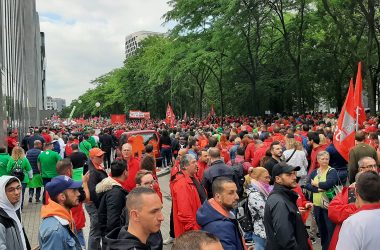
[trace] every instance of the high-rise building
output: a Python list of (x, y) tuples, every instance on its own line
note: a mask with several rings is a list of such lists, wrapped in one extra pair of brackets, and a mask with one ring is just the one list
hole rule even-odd
[(125, 43), (125, 49), (126, 59), (131, 56), (135, 54), (137, 49), (140, 47), (140, 42), (146, 38), (153, 35), (164, 35), (163, 33), (148, 31), (139, 31), (126, 36)]
[(39, 17), (36, 11), (36, 5), (35, 0), (0, 0), (0, 68), (1, 72), (0, 83), (1, 86), (0, 91), (0, 144), (4, 143), (5, 133), (7, 130), (18, 129), (20, 135), (24, 135), (29, 126), (40, 125), (40, 110), (45, 109), (45, 59), (44, 34), (40, 32)]

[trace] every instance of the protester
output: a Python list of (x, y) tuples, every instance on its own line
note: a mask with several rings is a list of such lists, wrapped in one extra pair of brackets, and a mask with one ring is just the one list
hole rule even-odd
[(22, 190), (21, 182), (17, 178), (10, 176), (2, 176), (0, 179), (0, 249), (19, 250), (27, 250), (31, 249), (27, 236), (25, 233), (21, 220), (21, 188)]
[(18, 146), (18, 132), (15, 130), (13, 130), (8, 133), (7, 142), (8, 148), (7, 152), (10, 153), (11, 153), (14, 147)]
[(266, 201), (270, 192), (271, 192), (272, 188), (269, 183), (271, 178), (268, 172), (264, 167), (258, 167), (254, 169), (253, 168), (251, 176), (252, 177), (250, 186), (246, 191), (248, 199), (248, 204), (249, 210), (251, 214), (253, 226), (253, 241), (255, 244), (255, 250), (264, 250), (266, 243), (266, 237), (264, 223), (264, 210)]
[(282, 147), (279, 141), (274, 141), (270, 146), (270, 148), (271, 158), (268, 160), (264, 166), (268, 171), (271, 176), (272, 176), (272, 170), (274, 166), (275, 165), (280, 162), (282, 161)]
[(348, 164), (349, 178), (350, 184), (354, 182), (355, 181), (355, 177), (358, 171), (358, 161), (362, 158), (366, 156), (371, 157), (376, 160), (377, 166), (379, 163), (376, 151), (373, 147), (369, 145), (364, 143), (365, 137), (365, 133), (362, 131), (358, 131), (355, 135), (355, 147), (351, 148), (349, 154), (349, 160)]
[[(45, 144), (45, 149), (38, 157), (37, 162), (39, 169), (40, 170), (44, 188), (45, 188), (47, 183), (51, 181), (51, 179), (57, 176), (58, 175), (56, 171), (56, 163), (60, 160), (62, 159), (58, 153), (53, 151), (52, 152), (53, 144), (50, 142)], [(44, 190), (43, 199), (43, 203), (45, 203), (45, 192)]]
[(160, 138), (159, 145), (161, 156), (163, 159), (163, 167), (165, 168), (172, 164), (172, 159), (171, 142), (171, 138), (170, 138), (167, 130), (163, 130)]
[[(334, 232), (330, 243), (329, 250), (335, 250), (338, 239), (339, 231), (340, 233), (342, 223), (350, 216), (356, 212), (357, 208), (355, 204), (356, 200), (355, 193), (355, 182), (348, 187), (344, 187), (341, 193), (337, 194), (329, 204), (328, 212), (328, 216), (331, 221), (335, 224)], [(356, 176), (356, 180), (361, 173), (369, 171), (378, 172), (378, 168), (374, 159), (370, 157), (364, 157), (359, 160), (358, 165), (358, 173)]]
[(11, 157), (10, 156), (6, 151), (6, 147), (4, 146), (0, 146), (0, 177), (4, 175), (8, 175), (7, 168), (8, 161), (9, 161)]
[(199, 152), (200, 155), (198, 161), (198, 170), (196, 174), (197, 179), (201, 182), (203, 180), (203, 176), (205, 171), (208, 167), (208, 154), (207, 150), (204, 150), (204, 149)]
[(329, 246), (331, 238), (333, 233), (334, 227), (333, 223), (329, 220), (328, 215), (328, 211), (324, 202), (323, 195), (328, 195), (327, 192), (331, 190), (336, 185), (339, 183), (339, 179), (337, 171), (329, 166), (329, 155), (327, 151), (320, 151), (317, 155), (317, 160), (320, 168), (314, 170), (310, 175), (307, 181), (306, 189), (313, 193), (313, 200), (314, 210), (313, 210), (319, 233), (321, 237), (322, 250), (327, 250)]
[(86, 154), (87, 157), (89, 157), (89, 152), (92, 148), (92, 146), (90, 142), (89, 143), (90, 137), (88, 133), (87, 133), (85, 134), (84, 134), (82, 142), (80, 142), (79, 147), (80, 151)]
[(24, 150), (21, 147), (17, 146), (13, 148), (11, 157), (8, 162), (7, 166), (7, 170), (8, 174), (16, 177), (20, 180), (22, 184), (21, 205), (21, 211), (23, 208), (24, 200), (24, 196), (27, 185), (32, 179), (33, 177), (33, 171), (30, 164), (28, 160), (25, 156)]
[(197, 161), (193, 155), (187, 154), (181, 158), (180, 168), (181, 172), (177, 174), (175, 180), (173, 181), (172, 192), (171, 192), (173, 203), (173, 213), (175, 237), (177, 238), (182, 234), (187, 231), (200, 229), (200, 228), (196, 221), (196, 213), (198, 209), (201, 205), (207, 198), (206, 194), (204, 189), (195, 177), (197, 170)]
[(290, 165), (294, 167), (298, 166), (301, 168), (300, 171), (297, 171), (297, 178), (298, 180), (303, 179), (306, 177), (307, 173), (308, 162), (304, 151), (301, 143), (295, 140), (293, 134), (287, 134), (286, 136), (285, 145), (286, 149), (283, 153), (285, 161)]
[(346, 158), (345, 160), (337, 150), (333, 142), (333, 135), (331, 132), (328, 136), (331, 142), (331, 143), (326, 149), (330, 156), (330, 160), (329, 165), (337, 171), (339, 177), (342, 184), (346, 184), (348, 175), (347, 163)]
[(35, 199), (36, 203), (40, 202), (41, 191), (41, 187), (43, 187), (43, 184), (41, 174), (38, 167), (38, 156), (41, 154), (42, 150), (42, 142), (38, 140), (34, 140), (34, 147), (26, 152), (26, 157), (28, 160), (32, 168), (33, 172), (33, 179), (28, 183), (29, 191), (29, 203), (31, 203), (34, 195), (35, 193)]
[(82, 152), (79, 151), (78, 144), (73, 143), (72, 145), (71, 143), (71, 149), (72, 149), (71, 153), (69, 157), (72, 163), (73, 167), (73, 179), (75, 180), (79, 180), (82, 178), (83, 174), (84, 173), (85, 173), (89, 170), (84, 168), (89, 166), (86, 163), (88, 159), (86, 155)]
[(337, 245), (337, 250), (343, 250), (350, 249), (354, 250), (365, 249), (378, 249), (380, 242), (380, 231), (377, 229), (380, 222), (380, 176), (374, 172), (370, 171), (361, 174), (358, 179), (355, 186), (356, 190), (355, 194), (356, 198), (356, 204), (358, 208), (357, 212), (344, 221), (339, 235), (339, 239)]
[(42, 145), (46, 142), (44, 138), (44, 137), (41, 136), (40, 133), (39, 129), (35, 129), (33, 135), (28, 138), (28, 149), (33, 149), (34, 147), (34, 142), (37, 140), (41, 142), (42, 144)]
[(231, 178), (225, 177), (217, 177), (212, 184), (212, 189), (214, 197), (207, 201), (205, 201), (197, 213), (196, 218), (197, 222), (201, 227), (201, 229), (214, 235), (219, 238), (224, 249), (225, 250), (240, 250), (247, 249), (244, 242), (243, 237), (233, 211), (237, 206), (239, 198), (237, 191), (237, 187), (235, 183)]
[(110, 131), (109, 129), (105, 129), (104, 132), (104, 134), (99, 137), (100, 147), (105, 153), (104, 164), (106, 168), (110, 168), (111, 164), (111, 153), (113, 148), (115, 147), (112, 136), (110, 135)]
[[(159, 197), (153, 189), (146, 187), (135, 187), (128, 195), (126, 204), (129, 220), (128, 225), (115, 229), (108, 234), (105, 238), (103, 249), (137, 250), (148, 250), (153, 249), (152, 246), (157, 243), (155, 242), (162, 241), (162, 235), (156, 233), (160, 231), (161, 224), (164, 219), (164, 217), (161, 211), (163, 207)], [(161, 238), (152, 238), (151, 237), (153, 233), (157, 237), (158, 234)], [(162, 249), (162, 243), (159, 248), (153, 248), (156, 249)]]
[(122, 145), (122, 154), (121, 159), (125, 160), (127, 162), (128, 170), (128, 177), (125, 182), (124, 185), (125, 189), (129, 192), (136, 186), (135, 179), (136, 173), (139, 171), (140, 167), (140, 160), (132, 155), (132, 146), (130, 143), (126, 143)]
[(203, 187), (205, 188), (207, 192), (208, 198), (213, 198), (212, 184), (215, 179), (220, 176), (224, 176), (228, 177), (235, 182), (237, 188), (239, 184), (235, 175), (232, 169), (225, 164), (221, 158), (220, 151), (218, 148), (212, 147), (208, 149), (209, 159), (209, 167), (204, 173), (203, 179), (202, 182)]
[(194, 249), (201, 250), (223, 250), (223, 247), (219, 239), (210, 233), (202, 231), (196, 230), (198, 231), (190, 231), (186, 232), (179, 237), (179, 238), (175, 240), (175, 242), (172, 247), (172, 250), (196, 250)]
[(101, 236), (103, 237), (115, 228), (121, 226), (120, 217), (125, 206), (126, 198), (128, 192), (124, 190), (122, 185), (125, 181), (128, 176), (128, 170), (125, 161), (121, 160), (115, 160), (111, 165), (111, 173), (112, 177), (108, 177), (104, 179), (96, 185), (96, 192), (100, 201), (98, 211), (98, 221), (100, 228), (101, 232)]
[(267, 240), (266, 249), (294, 249), (307, 250), (312, 249), (308, 241), (308, 235), (296, 203), (298, 196), (298, 194), (291, 190), (297, 186), (296, 177), (296, 171), (300, 170), (300, 167), (293, 167), (283, 162), (277, 164), (273, 167), (272, 176), (274, 179), (274, 186), (273, 190), (268, 197), (265, 207), (264, 216), (264, 223)]
[(82, 182), (74, 182), (70, 177), (61, 175), (52, 179), (46, 186), (47, 191), (50, 197), (48, 204), (43, 206), (41, 210), (41, 215), (42, 221), (40, 226), (38, 240), (39, 238), (39, 245), (41, 249), (82, 249), (78, 238), (76, 235), (76, 230), (74, 220), (71, 214), (70, 209), (79, 205), (79, 200), (80, 192), (77, 190), (82, 186)]
[(317, 158), (317, 154), (321, 151), (325, 151), (328, 145), (326, 144), (321, 144), (319, 134), (315, 132), (310, 132), (307, 134), (308, 138), (308, 145), (309, 145), (311, 149), (310, 162), (310, 166), (308, 171), (308, 175), (312, 174), (310, 173), (312, 172), (319, 167)]

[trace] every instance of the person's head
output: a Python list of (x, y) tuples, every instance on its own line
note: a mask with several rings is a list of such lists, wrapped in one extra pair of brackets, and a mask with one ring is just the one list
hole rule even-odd
[(239, 146), (237, 149), (236, 154), (240, 156), (244, 156), (245, 154), (245, 148), (243, 146)]
[(330, 156), (328, 152), (326, 151), (320, 151), (319, 153), (318, 151), (317, 158), (317, 162), (319, 163), (320, 167), (327, 167), (329, 164)]
[(199, 230), (195, 230), (191, 231), (188, 231), (182, 234), (181, 236), (176, 239), (172, 247), (172, 250), (196, 250), (194, 249), (201, 250), (223, 250), (223, 247), (219, 239), (212, 234), (211, 233)]
[(130, 143), (126, 143), (122, 145), (122, 155), (124, 159), (129, 159), (132, 155), (132, 145)]
[(237, 187), (234, 181), (231, 179), (227, 177), (218, 177), (213, 181), (212, 185), (212, 189), (214, 200), (221, 205), (224, 209), (229, 211), (235, 208), (236, 208), (239, 198), (238, 194), (237, 193)]
[(358, 208), (366, 204), (371, 203), (379, 203), (380, 201), (380, 176), (376, 173), (372, 171), (367, 171), (369, 172), (364, 172), (360, 174), (357, 181), (355, 186), (356, 188), (355, 194), (357, 201)]
[(73, 166), (71, 161), (70, 158), (65, 158), (57, 162), (56, 166), (56, 170), (58, 175), (63, 175), (67, 176), (72, 177), (72, 174)]
[(279, 141), (275, 141), (271, 143), (270, 147), (270, 151), (273, 158), (280, 158), (282, 155), (282, 147)]
[(314, 146), (312, 145), (316, 145), (314, 144), (318, 145), (320, 144), (320, 138), (318, 133), (314, 132), (308, 132), (307, 137), (308, 135), (308, 144)]
[(178, 152), (177, 160), (180, 161), (185, 154), (186, 156), (187, 150), (185, 149), (180, 149)]
[(293, 189), (297, 186), (296, 177), (297, 177), (296, 172), (300, 170), (300, 167), (294, 167), (289, 165), (285, 162), (281, 162), (276, 164), (273, 168), (272, 173), (272, 179), (273, 177), (275, 183), (279, 185), (283, 186), (289, 189)]
[(160, 230), (161, 224), (164, 219), (162, 211), (163, 206), (159, 197), (155, 191), (151, 188), (145, 187), (136, 187), (128, 194), (126, 204), (127, 209), (129, 217), (129, 223), (128, 230), (139, 230), (143, 232), (148, 236), (152, 233), (156, 233)]
[(52, 150), (53, 148), (53, 143), (51, 142), (49, 142), (45, 144), (45, 150)]
[(111, 171), (112, 177), (117, 178), (122, 180), (126, 180), (128, 177), (128, 172), (127, 165), (126, 161), (122, 160), (114, 160), (111, 164)]
[(188, 144), (189, 149), (191, 149), (195, 151), (196, 153), (198, 150), (198, 141), (194, 139), (193, 139), (189, 141)]
[(153, 145), (149, 144), (148, 143), (145, 147), (145, 153), (148, 154), (152, 154), (154, 149)]
[(33, 144), (34, 146), (34, 148), (38, 149), (42, 149), (42, 142), (39, 140), (35, 140)]
[(285, 148), (288, 149), (294, 149), (295, 147), (295, 143), (296, 141), (294, 137), (294, 136), (295, 135), (290, 133), (286, 135), (285, 140)]
[(149, 155), (145, 155), (142, 159), (140, 164), (140, 168), (143, 169), (150, 171), (155, 171), (156, 161), (155, 163), (155, 158), (153, 156)]
[(78, 190), (82, 186), (82, 182), (74, 182), (71, 178), (67, 176), (60, 175), (56, 177), (46, 184), (46, 190), (49, 195), (51, 200), (55, 202), (69, 210), (70, 209), (79, 205), (79, 201), (80, 193)]
[(181, 158), (180, 164), (180, 168), (182, 171), (187, 173), (188, 175), (193, 176), (197, 173), (198, 169), (198, 166), (197, 161), (193, 155), (187, 154)]
[(355, 133), (355, 138), (356, 142), (361, 143), (359, 142), (364, 142), (365, 138), (365, 132), (363, 131), (359, 131)]
[(211, 163), (217, 160), (220, 160), (221, 156), (220, 151), (219, 149), (215, 147), (212, 147), (208, 149), (208, 155), (210, 163)]
[(104, 157), (105, 152), (103, 151), (99, 148), (92, 148), (89, 152), (89, 157), (93, 163), (99, 165), (103, 163)]
[(202, 150), (200, 153), (199, 161), (205, 163), (209, 162), (208, 161), (208, 151), (206, 150)]
[(378, 172), (378, 167), (376, 161), (371, 157), (365, 156), (367, 157), (362, 157), (358, 162), (358, 171), (360, 172), (373, 171)]
[(268, 170), (263, 167), (256, 167), (255, 169), (254, 167), (250, 173), (250, 177), (255, 180), (260, 182), (269, 184), (271, 179), (270, 175), (269, 174)]
[(20, 146), (15, 146), (12, 151), (12, 153), (11, 157), (15, 160), (21, 159), (25, 157), (25, 153), (23, 149), (24, 148), (18, 147)]
[(218, 142), (218, 139), (214, 137), (210, 137), (209, 140), (208, 146), (211, 148), (213, 147), (217, 147), (216, 146)]
[(153, 177), (152, 172), (147, 170), (139, 170), (137, 173), (135, 178), (136, 186), (143, 186), (153, 188), (153, 187), (156, 182)]
[(71, 143), (71, 148), (73, 152), (80, 150), (79, 149), (78, 144), (74, 143), (72, 145)]
[(21, 198), (22, 186), (20, 181), (16, 177), (10, 176), (5, 175), (5, 176), (0, 177), (0, 207), (3, 208), (7, 208), (9, 207), (16, 210), (20, 208), (21, 206)]

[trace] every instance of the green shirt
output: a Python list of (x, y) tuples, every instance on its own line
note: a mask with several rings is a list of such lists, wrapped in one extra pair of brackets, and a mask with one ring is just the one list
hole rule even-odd
[(47, 150), (42, 152), (41, 153), (38, 157), (38, 163), (40, 164), (41, 172), (41, 177), (44, 178), (53, 178), (57, 176), (58, 176), (56, 169), (56, 163), (63, 158), (56, 152), (51, 150)]
[(85, 153), (88, 158), (89, 156), (89, 152), (92, 148), (91, 144), (88, 141), (84, 140), (79, 144), (79, 148), (81, 152)]
[[(16, 161), (18, 161), (18, 162), (22, 161), (21, 164), (21, 168), (23, 169), (24, 175), (24, 180), (21, 182), (24, 183), (28, 183), (29, 181), (29, 172), (32, 171), (32, 168), (27, 158), (25, 157)], [(7, 165), (7, 172), (10, 176), (11, 174), (13, 169), (16, 162), (13, 158), (10, 157), (10, 158)]]
[(4, 175), (7, 175), (8, 174), (7, 169), (7, 165), (10, 158), (11, 158), (9, 154), (7, 153), (0, 153), (0, 177)]
[(91, 147), (91, 148), (96, 147), (98, 146), (94, 137), (92, 136), (91, 135), (87, 141), (90, 143)]
[[(322, 207), (322, 194), (325, 192), (319, 192), (317, 193), (313, 193), (313, 202), (314, 206)], [(320, 167), (317, 171), (317, 175), (316, 175), (313, 180), (318, 180), (320, 182), (326, 182), (327, 174), (329, 171), (331, 167), (327, 167), (329, 168), (321, 175)]]

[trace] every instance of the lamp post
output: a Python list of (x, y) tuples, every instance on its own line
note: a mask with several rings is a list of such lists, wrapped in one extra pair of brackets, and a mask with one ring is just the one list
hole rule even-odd
[[(96, 102), (95, 104), (96, 108), (99, 108), (101, 106), (100, 102)], [(100, 115), (100, 110), (99, 112), (98, 121), (100, 121), (100, 117), (99, 119)]]

